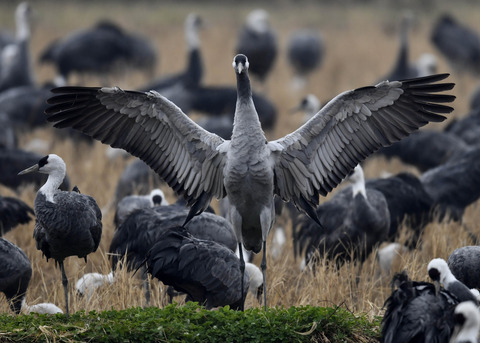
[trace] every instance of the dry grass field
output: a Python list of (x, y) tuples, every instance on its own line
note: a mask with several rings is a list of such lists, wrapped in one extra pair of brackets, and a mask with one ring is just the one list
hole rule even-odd
[[(389, 71), (396, 58), (398, 39), (395, 29), (406, 6), (399, 6), (416, 2), (396, 2), (396, 8), (379, 1), (371, 5), (358, 6), (352, 1), (343, 1), (341, 5), (321, 5), (311, 1), (269, 1), (261, 5), (270, 12), (272, 24), (279, 34), (280, 55), (263, 91), (275, 102), (279, 116), (275, 131), (266, 133), (269, 138), (278, 138), (292, 131), (300, 125), (303, 115), (293, 116), (287, 113), (305, 93), (314, 93), (325, 101), (345, 90), (370, 84)], [(208, 26), (201, 34), (206, 84), (234, 85), (235, 79), (231, 65), (237, 31), (247, 13), (256, 6), (253, 2), (241, 6), (236, 2), (147, 2), (41, 1), (32, 3), (35, 13), (35, 24), (31, 45), (38, 83), (53, 78), (53, 68), (37, 64), (36, 59), (40, 52), (49, 42), (74, 30), (92, 25), (100, 18), (112, 18), (125, 28), (144, 34), (154, 42), (160, 56), (155, 77), (184, 69), (186, 57), (183, 29), (183, 21), (188, 13), (197, 12), (207, 21)], [(391, 274), (381, 274), (373, 253), (363, 266), (347, 265), (336, 271), (322, 265), (315, 274), (298, 270), (300, 261), (294, 259), (291, 239), (287, 242), (282, 255), (277, 260), (269, 256), (267, 276), (269, 306), (342, 305), (354, 312), (381, 316), (383, 303), (390, 293), (389, 283), (394, 272), (406, 269), (413, 279), (427, 280), (426, 265), (434, 257), (447, 257), (455, 248), (472, 243), (458, 224), (434, 223), (426, 227), (423, 244), (419, 249), (399, 256)], [(113, 211), (104, 213), (102, 242), (97, 252), (88, 256), (88, 263), (75, 257), (67, 258), (65, 265), (70, 284), (71, 311), (119, 309), (146, 305), (139, 277), (126, 272), (119, 272), (113, 285), (100, 288), (90, 299), (75, 297), (73, 284), (86, 272), (108, 273), (110, 269), (106, 253), (113, 235)], [(128, 160), (109, 161), (105, 157), (106, 146), (100, 144), (75, 146), (70, 142), (59, 144), (51, 139), (53, 127), (33, 131), (21, 137), (21, 145), (35, 138), (41, 138), (52, 142), (49, 152), (58, 154), (65, 160), (72, 185), (77, 185), (82, 192), (94, 196), (102, 209), (112, 199), (117, 180)], [(302, 27), (318, 28), (325, 38), (327, 51), (323, 65), (311, 78), (306, 89), (301, 92), (293, 92), (290, 87), (291, 71), (284, 56), (287, 37), (293, 30)], [(27, 303), (52, 302), (65, 309), (61, 274), (52, 261), (47, 263), (35, 247), (32, 224), (20, 226), (4, 236), (24, 250), (32, 262), (33, 275), (27, 295)], [(441, 12), (450, 11), (458, 18), (480, 32), (478, 17), (480, 4), (442, 1), (427, 1), (428, 5), (413, 8), (417, 23), (410, 37), (411, 44), (410, 57), (415, 60), (422, 52), (437, 52), (428, 40), (432, 24)], [(451, 75), (449, 80), (458, 83), (453, 92), (457, 97), (451, 118), (466, 115), (468, 108), (468, 97), (478, 81), (468, 75)], [(378, 177), (382, 172), (417, 171), (395, 160), (389, 161), (372, 156), (365, 165), (366, 177)], [(126, 71), (110, 80), (109, 84), (131, 89), (145, 84), (152, 76)], [(0, 6), (0, 22), (3, 28), (13, 28), (14, 1), (1, 1)], [(0, 185), (0, 194), (19, 197), (33, 207), (36, 190), (27, 186), (17, 194)], [(480, 235), (478, 203), (466, 210), (465, 222)], [(163, 286), (154, 280), (152, 306), (162, 307), (166, 302)], [(444, 59), (439, 56), (439, 72), (452, 72)], [(4, 297), (0, 294), (0, 312), (10, 312)], [(289, 219), (285, 217), (276, 221), (291, 232)], [(247, 299), (247, 308), (260, 306), (250, 294)], [(86, 85), (99, 85), (100, 80), (89, 78)], [(170, 200), (175, 201), (172, 192), (167, 190)], [(259, 264), (261, 258), (257, 255), (254, 262)], [(260, 89), (259, 84), (253, 83), (254, 89)], [(79, 83), (74, 77), (70, 83)]]

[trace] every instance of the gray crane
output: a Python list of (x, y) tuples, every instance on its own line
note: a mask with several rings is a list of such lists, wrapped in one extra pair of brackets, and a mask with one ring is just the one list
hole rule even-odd
[(51, 258), (59, 265), (62, 273), (62, 283), (64, 288), (66, 304), (66, 314), (69, 315), (68, 293), (67, 289), (68, 281), (64, 268), (64, 259), (70, 256), (76, 256), (87, 259), (87, 255), (97, 250), (100, 242), (102, 231), (102, 214), (94, 198), (87, 195), (81, 194), (77, 191), (62, 191), (58, 189), (66, 174), (66, 165), (60, 157), (54, 154), (49, 154), (41, 159), (37, 164), (20, 172), (19, 175), (36, 171), (40, 173), (48, 174), (47, 182), (38, 190), (35, 200), (34, 208), (36, 219), (34, 233), (37, 249), (42, 251), (47, 260)]
[[(248, 73), (249, 63), (246, 55), (236, 55), (233, 64), (237, 80), (237, 104), (231, 140), (226, 140), (201, 128), (170, 101), (156, 92), (125, 91), (119, 88), (79, 87), (64, 87), (51, 90), (57, 95), (48, 100), (51, 105), (46, 111), (48, 121), (54, 122), (57, 128), (72, 127), (114, 147), (120, 147), (141, 158), (167, 182), (177, 194), (182, 195), (190, 208), (186, 221), (205, 210), (213, 197), (221, 198), (228, 196), (230, 204), (230, 216), (239, 244), (256, 253), (263, 249), (261, 268), (265, 278), (266, 264), (266, 241), (275, 217), (274, 194), (278, 195), (283, 201), (291, 201), (300, 209), (318, 221), (315, 211), (320, 195), (324, 196), (340, 183), (357, 164), (379, 148), (399, 140), (431, 121), (442, 121), (446, 118), (440, 114), (449, 113), (454, 109), (443, 104), (454, 101), (455, 96), (437, 93), (452, 89), (453, 83), (436, 83), (445, 79), (449, 74), (442, 74), (404, 81), (383, 82), (375, 86), (370, 86), (344, 92), (329, 102), (310, 120), (294, 132), (280, 139), (268, 142), (265, 137), (253, 101)], [(266, 283), (264, 278), (264, 303), (266, 309)]]
[(328, 201), (322, 204), (316, 209), (318, 217), (324, 228), (322, 231), (313, 220), (306, 216), (300, 222), (300, 227), (296, 229), (295, 237), (300, 246), (299, 251), (305, 250), (305, 262), (315, 264), (318, 258), (315, 253), (319, 252), (320, 256), (336, 262), (337, 266), (341, 266), (346, 261), (356, 261), (363, 262), (375, 247), (387, 239), (390, 225), (390, 214), (386, 198), (380, 191), (365, 187), (363, 170), (359, 164), (348, 178), (351, 185), (338, 192)]
[(149, 273), (167, 285), (173, 286), (176, 290), (187, 294), (186, 301), (197, 301), (208, 309), (215, 307), (228, 305), (235, 310), (243, 309), (245, 299), (249, 284), (249, 277), (240, 272), (240, 261), (232, 251), (223, 245), (212, 241), (195, 238), (184, 228), (180, 226), (165, 230), (153, 247), (148, 251), (145, 262)]

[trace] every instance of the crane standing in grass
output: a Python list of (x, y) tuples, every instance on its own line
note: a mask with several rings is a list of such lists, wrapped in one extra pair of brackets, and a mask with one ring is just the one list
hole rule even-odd
[(68, 282), (64, 268), (65, 257), (76, 256), (87, 259), (87, 255), (93, 252), (98, 248), (102, 232), (102, 214), (95, 200), (90, 196), (81, 194), (77, 191), (66, 192), (58, 189), (66, 174), (66, 165), (60, 157), (54, 154), (49, 154), (41, 159), (37, 164), (20, 172), (19, 175), (36, 171), (41, 173), (48, 174), (47, 182), (40, 188), (35, 199), (34, 209), (36, 217), (36, 222), (34, 232), (37, 247), (47, 259), (53, 258), (60, 267), (62, 274), (62, 283), (64, 288), (66, 304), (66, 314), (69, 315), (68, 296), (67, 286)]
[[(377, 85), (344, 92), (329, 102), (310, 120), (294, 132), (277, 140), (268, 142), (263, 132), (253, 100), (248, 72), (249, 62), (246, 55), (235, 55), (233, 65), (237, 80), (237, 101), (232, 138), (226, 140), (201, 128), (187, 116), (174, 104), (157, 92), (145, 92), (125, 91), (118, 88), (93, 88), (65, 87), (52, 90), (58, 95), (47, 100), (52, 106), (46, 110), (47, 118), (59, 128), (72, 127), (114, 147), (120, 147), (141, 158), (167, 182), (178, 194), (183, 195), (190, 209), (186, 222), (206, 209), (213, 197), (222, 198), (228, 196), (230, 204), (230, 215), (240, 249), (244, 245), (246, 249), (258, 253), (263, 249), (261, 268), (264, 276), (264, 304), (267, 309), (266, 280), (266, 240), (275, 218), (274, 194), (286, 201), (290, 201), (318, 222), (315, 211), (320, 195), (324, 196), (340, 183), (359, 162), (378, 149), (402, 138), (431, 121), (444, 121), (443, 113), (449, 113), (454, 109), (441, 103), (453, 102), (454, 96), (436, 93), (452, 89), (453, 83), (436, 83), (446, 78), (448, 73), (404, 81), (384, 82)], [(245, 267), (242, 253), (240, 267), (243, 274)]]

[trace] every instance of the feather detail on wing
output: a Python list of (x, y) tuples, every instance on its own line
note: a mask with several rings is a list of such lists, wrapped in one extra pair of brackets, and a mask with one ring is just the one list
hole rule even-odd
[(324, 196), (340, 183), (356, 165), (381, 147), (389, 145), (407, 136), (414, 131), (430, 122), (440, 122), (446, 118), (441, 114), (449, 113), (454, 109), (442, 104), (452, 102), (456, 97), (437, 93), (453, 89), (454, 83), (434, 83), (446, 78), (449, 74), (439, 74), (416, 79), (389, 82), (385, 81), (375, 86), (365, 87), (345, 92), (333, 99), (305, 124), (294, 132), (278, 140), (268, 143), (274, 157), (275, 168), (275, 193), (286, 201), (292, 200), (297, 207), (310, 214), (318, 204), (320, 194)]
[(143, 160), (171, 186), (178, 194), (183, 195), (189, 206), (200, 212), (206, 208), (213, 196), (220, 198), (225, 196), (223, 177), (224, 154), (217, 149), (223, 143), (227, 143), (222, 138), (203, 129), (188, 117), (172, 102), (154, 91), (147, 92), (125, 91), (119, 88), (63, 87), (51, 90), (58, 95), (49, 99), (48, 103), (52, 105), (46, 111), (48, 121), (55, 122), (54, 126), (60, 128), (71, 127), (113, 147), (122, 148)]

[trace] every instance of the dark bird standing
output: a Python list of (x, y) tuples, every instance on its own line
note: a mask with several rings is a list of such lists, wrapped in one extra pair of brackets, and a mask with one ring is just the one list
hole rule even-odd
[(431, 40), (434, 45), (446, 59), (454, 71), (480, 75), (480, 38), (479, 34), (459, 21), (449, 14), (444, 14), (437, 19), (431, 33)]
[(35, 199), (34, 207), (36, 218), (34, 233), (37, 249), (42, 251), (47, 260), (51, 258), (60, 266), (66, 302), (66, 313), (69, 314), (68, 291), (68, 280), (64, 268), (64, 259), (70, 256), (76, 256), (87, 259), (87, 255), (97, 250), (100, 242), (102, 231), (102, 214), (95, 200), (90, 196), (81, 194), (77, 191), (67, 192), (58, 189), (66, 174), (66, 165), (60, 157), (54, 154), (49, 154), (41, 159), (37, 164), (20, 172), (19, 175), (36, 171), (40, 173), (48, 174), (47, 182), (40, 188)]
[(239, 31), (235, 50), (237, 54), (242, 54), (247, 56), (251, 62), (249, 69), (250, 73), (256, 77), (260, 82), (264, 83), (276, 60), (278, 49), (277, 37), (270, 25), (268, 12), (262, 9), (257, 9), (252, 11), (248, 14), (244, 25)]
[(305, 86), (307, 77), (317, 68), (321, 67), (325, 53), (325, 45), (323, 37), (320, 33), (314, 30), (306, 29), (302, 29), (294, 32), (288, 39), (287, 52), (287, 58), (294, 72), (293, 85), (294, 89), (300, 89)]

